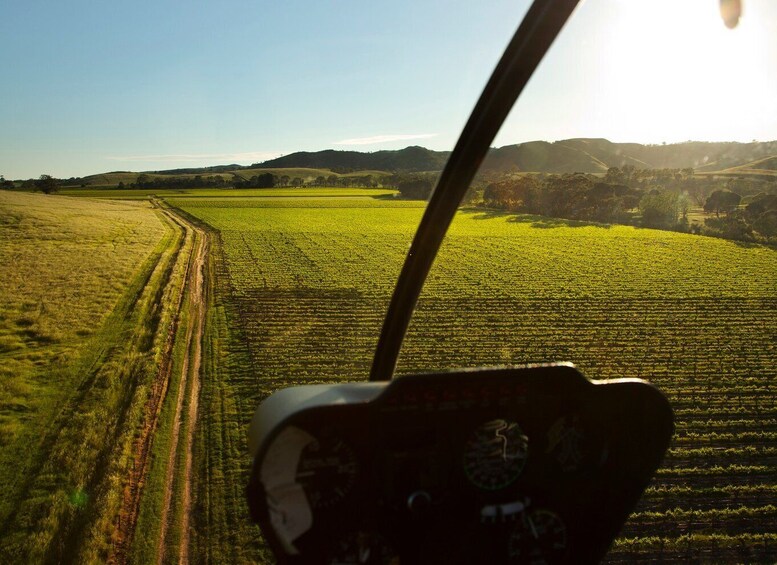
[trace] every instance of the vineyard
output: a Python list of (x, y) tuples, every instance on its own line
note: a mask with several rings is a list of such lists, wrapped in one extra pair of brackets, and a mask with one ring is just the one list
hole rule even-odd
[[(668, 395), (676, 414), (677, 430), (666, 460), (607, 558), (613, 563), (663, 559), (744, 562), (777, 561), (777, 398), (771, 384), (777, 376), (777, 254), (773, 249), (678, 233), (511, 215), (472, 209), (459, 212), (423, 292), (400, 360), (399, 373), (454, 367), (563, 360), (573, 362), (592, 378), (640, 377), (650, 380)], [(208, 363), (202, 389), (202, 430), (196, 446), (199, 516), (192, 539), (200, 553), (213, 561), (266, 560), (257, 529), (248, 522), (242, 491), (250, 463), (244, 441), (247, 424), (260, 400), (281, 387), (302, 383), (365, 380), (390, 294), (422, 211), (422, 204), (384, 197), (343, 197), (337, 198), (170, 198), (168, 202), (214, 229), (216, 297), (209, 319)]]

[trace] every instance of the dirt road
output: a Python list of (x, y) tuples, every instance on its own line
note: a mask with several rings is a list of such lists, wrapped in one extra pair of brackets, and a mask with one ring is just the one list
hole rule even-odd
[[(180, 497), (180, 538), (178, 544), (178, 563), (188, 563), (189, 531), (191, 508), (191, 486), (192, 452), (197, 417), (200, 385), (200, 371), (202, 363), (202, 342), (206, 315), (207, 299), (204, 268), (208, 249), (207, 232), (190, 224), (195, 235), (194, 248), (192, 252), (193, 259), (186, 283), (187, 291), (186, 306), (188, 310), (186, 333), (186, 348), (182, 366), (169, 453), (167, 460), (167, 473), (165, 483), (165, 497), (160, 516), (161, 525), (157, 557), (157, 563), (163, 563), (168, 543), (171, 504), (174, 493)], [(179, 490), (175, 491), (175, 478), (176, 464), (181, 453), (183, 470), (180, 477)], [(185, 398), (188, 411), (184, 406)]]
[[(202, 362), (202, 347), (208, 296), (205, 265), (209, 248), (208, 233), (166, 207), (160, 210), (185, 233), (178, 259), (180, 265), (184, 265), (183, 290), (179, 295), (175, 318), (168, 333), (160, 366), (145, 407), (144, 422), (134, 445), (134, 463), (126, 484), (115, 536), (114, 551), (108, 562), (119, 564), (127, 563), (140, 509), (143, 491), (149, 472), (153, 442), (159, 426), (165, 398), (171, 389), (176, 396), (168, 452), (161, 462), (165, 474), (162, 506), (159, 510), (160, 522), (156, 562), (188, 562), (190, 519), (192, 501), (191, 490), (192, 454), (199, 405), (200, 373)], [(176, 517), (171, 514), (173, 507), (180, 523), (180, 535), (177, 540), (172, 539), (170, 525)], [(177, 355), (182, 347), (183, 355)]]

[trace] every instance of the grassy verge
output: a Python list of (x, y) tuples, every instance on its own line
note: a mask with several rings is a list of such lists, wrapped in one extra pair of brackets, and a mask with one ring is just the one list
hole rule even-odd
[(177, 235), (168, 224), (162, 239), (142, 265), (110, 315), (79, 350), (78, 358), (70, 364), (50, 366), (46, 376), (50, 383), (78, 382), (76, 390), (60, 408), (36, 444), (31, 461), (17, 495), (16, 502), (5, 517), (0, 544), (0, 554), (5, 562), (74, 561), (77, 555), (91, 556), (88, 560), (100, 560), (110, 544), (111, 513), (117, 504), (117, 486), (121, 481), (119, 472), (126, 459), (139, 400), (153, 371), (153, 362), (156, 351), (154, 338), (164, 320), (160, 301), (167, 263), (175, 253)]
[[(188, 294), (185, 287), (191, 256), (197, 242), (196, 233), (186, 227), (185, 243), (181, 255), (182, 259), (176, 267), (176, 288), (180, 288), (183, 293), (172, 354), (172, 362), (169, 377), (169, 382), (160, 417), (154, 436), (149, 471), (144, 488), (136, 530), (143, 534), (134, 536), (131, 552), (131, 561), (142, 563), (155, 561), (160, 550), (159, 545), (162, 536), (163, 522), (175, 525), (179, 519), (174, 505), (166, 517), (162, 516), (165, 499), (168, 495), (167, 475), (169, 465), (173, 465), (176, 473), (180, 473), (181, 469), (179, 462), (182, 450), (176, 448), (176, 460), (170, 461), (169, 456), (173, 447), (173, 430), (176, 418), (176, 406), (180, 394), (187, 398), (189, 379), (182, 391), (181, 385), (185, 367), (189, 335), (186, 330), (190, 322), (191, 306)], [(179, 535), (179, 528), (173, 527), (165, 537), (168, 541)], [(181, 422), (181, 429), (185, 431), (188, 421)], [(173, 494), (179, 492), (174, 482)], [(176, 501), (178, 497), (171, 494), (171, 500)]]
[(110, 466), (106, 471), (102, 487), (103, 495), (100, 505), (94, 508), (89, 530), (85, 538), (75, 543), (80, 561), (87, 562), (105, 561), (111, 553), (111, 547), (116, 535), (116, 525), (122, 501), (122, 494), (128, 473), (133, 464), (135, 454), (133, 448), (137, 431), (144, 423), (144, 410), (164, 355), (164, 342), (177, 317), (175, 297), (181, 292), (181, 283), (177, 275), (177, 268), (184, 243), (184, 235), (178, 226), (160, 214), (170, 229), (172, 236), (150, 279), (141, 300), (142, 307), (134, 319), (135, 324), (145, 325), (151, 330), (137, 336), (135, 343), (130, 347), (148, 350), (144, 362), (142, 377), (138, 379), (125, 417), (121, 436), (116, 441)]

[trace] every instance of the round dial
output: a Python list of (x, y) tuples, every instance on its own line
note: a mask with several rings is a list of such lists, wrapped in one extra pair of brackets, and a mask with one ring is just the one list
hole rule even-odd
[(563, 473), (575, 474), (598, 469), (605, 462), (607, 455), (606, 444), (599, 434), (594, 433), (592, 426), (577, 413), (572, 413), (557, 419), (549, 428), (546, 434), (547, 445), (545, 452), (554, 463), (557, 469)]
[(560, 563), (564, 558), (567, 551), (567, 535), (566, 528), (562, 520), (556, 513), (543, 509), (525, 513), (522, 520), (516, 525), (509, 539), (509, 555), (512, 563), (531, 563), (536, 565)]
[(334, 555), (328, 561), (329, 565), (373, 564), (378, 565), (395, 565), (400, 562), (395, 551), (381, 535), (371, 532), (360, 531), (348, 534), (339, 543)]
[(525, 465), (528, 455), (528, 439), (516, 422), (502, 419), (496, 419), (479, 426), (470, 437), (465, 447), (464, 458), (464, 470), (466, 475), (473, 484), (481, 489), (496, 490), (506, 487), (519, 477)]
[(343, 499), (354, 486), (358, 472), (358, 463), (353, 449), (340, 438), (328, 438), (314, 439), (302, 449), (296, 471), (295, 482), (302, 486), (308, 499), (310, 506), (314, 509), (325, 508)]

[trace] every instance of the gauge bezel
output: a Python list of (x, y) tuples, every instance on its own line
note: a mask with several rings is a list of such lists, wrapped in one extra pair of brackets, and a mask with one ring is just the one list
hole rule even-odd
[[(467, 479), (473, 486), (486, 491), (499, 491), (512, 485), (521, 477), (531, 456), (531, 442), (517, 419), (501, 417), (488, 420), (479, 424), (475, 429), (471, 430), (464, 444), (462, 455), (462, 468)], [(498, 447), (500, 437), (504, 438), (503, 454), (514, 447), (506, 445), (509, 439), (514, 439), (519, 442), (519, 446), (522, 456), (514, 458), (515, 464), (507, 463), (500, 469), (496, 460), (479, 460), (478, 450), (491, 450)], [(491, 433), (490, 427), (498, 422), (505, 425), (502, 429), (495, 429), (493, 438), (477, 437)], [(490, 468), (483, 467), (481, 471), (488, 476), (482, 477), (478, 476), (479, 472), (476, 467), (479, 463)], [(499, 435), (506, 432), (510, 433), (512, 438), (507, 438)], [(483, 444), (484, 441), (488, 441), (490, 445)], [(484, 455), (488, 457), (488, 452), (479, 456)]]

